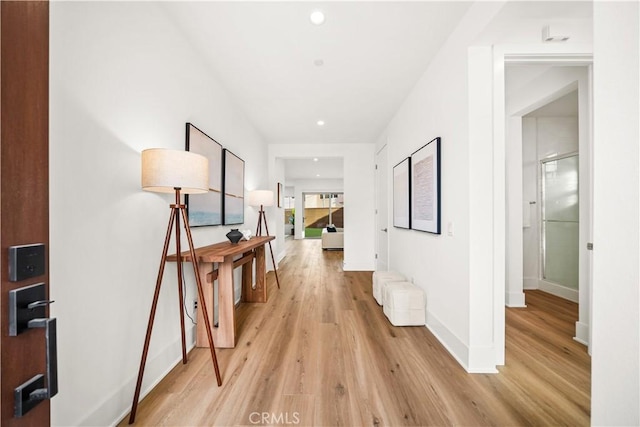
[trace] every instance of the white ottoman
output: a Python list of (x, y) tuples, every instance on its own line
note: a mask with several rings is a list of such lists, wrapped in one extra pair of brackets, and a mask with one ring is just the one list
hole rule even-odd
[(383, 312), (389, 320), (393, 326), (421, 326), (425, 325), (425, 313), (426, 299), (423, 290), (409, 282), (393, 282), (387, 284), (385, 289), (384, 304)]
[(393, 271), (375, 271), (373, 274), (373, 295), (378, 305), (383, 305), (383, 300), (384, 292), (383, 288), (385, 283), (390, 282), (404, 281), (406, 280), (405, 276), (397, 272)]

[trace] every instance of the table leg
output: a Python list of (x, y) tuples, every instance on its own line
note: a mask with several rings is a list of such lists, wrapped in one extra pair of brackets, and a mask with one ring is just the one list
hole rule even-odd
[[(206, 279), (209, 272), (213, 271), (214, 265), (213, 263), (198, 262), (198, 267), (203, 287), (203, 292), (205, 296), (205, 302), (212, 331), (214, 330), (214, 299), (213, 282), (208, 282)], [(205, 321), (202, 310), (198, 309), (196, 320), (197, 324), (196, 329), (196, 346), (208, 348), (209, 346), (205, 325)], [(202, 307), (202, 303), (198, 295), (198, 307)]]
[[(253, 260), (250, 262), (248, 262), (242, 265), (242, 291), (241, 300), (244, 302), (252, 302), (251, 298), (253, 290), (252, 286), (253, 278)], [(252, 255), (254, 252), (244, 252), (243, 257), (247, 255)]]
[(255, 288), (256, 289), (252, 289), (251, 298), (251, 302), (267, 303), (267, 299), (266, 268), (265, 261), (265, 246), (263, 245), (255, 248), (256, 281)]
[(218, 265), (218, 308), (219, 312), (218, 321), (218, 327), (213, 329), (214, 340), (216, 347), (227, 348), (231, 348), (235, 347), (236, 328), (235, 315), (234, 287), (233, 280), (233, 256), (227, 256), (224, 261)]

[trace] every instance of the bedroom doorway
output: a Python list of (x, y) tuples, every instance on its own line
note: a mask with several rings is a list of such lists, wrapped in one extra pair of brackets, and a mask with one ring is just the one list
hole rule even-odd
[(329, 226), (333, 226), (338, 229), (344, 228), (344, 193), (340, 192), (333, 193), (323, 192), (312, 192), (303, 194), (303, 208), (304, 238), (318, 239), (321, 237), (323, 229)]

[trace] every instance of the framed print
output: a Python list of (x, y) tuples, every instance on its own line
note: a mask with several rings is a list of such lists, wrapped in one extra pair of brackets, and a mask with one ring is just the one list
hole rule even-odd
[(186, 123), (186, 142), (185, 146), (186, 150), (192, 152), (203, 155), (209, 160), (209, 193), (185, 195), (185, 202), (187, 209), (189, 223), (191, 227), (222, 225), (222, 146), (191, 123)]
[(411, 217), (410, 213), (411, 205), (410, 191), (411, 181), (411, 158), (407, 157), (395, 166), (393, 168), (393, 227), (409, 229), (411, 226)]
[(241, 224), (244, 223), (244, 161), (227, 149), (223, 149), (223, 186), (224, 190), (223, 205), (223, 225)]
[(415, 230), (424, 231), (436, 234), (441, 234), (440, 213), (440, 179), (441, 175), (440, 166), (440, 137), (437, 137), (419, 149), (411, 155), (411, 228)]

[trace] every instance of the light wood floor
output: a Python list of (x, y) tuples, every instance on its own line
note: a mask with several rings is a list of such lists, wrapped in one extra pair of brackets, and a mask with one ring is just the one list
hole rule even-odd
[(269, 301), (265, 304), (242, 304), (237, 308), (239, 338), (237, 348), (217, 350), (224, 386), (217, 388), (208, 349), (195, 349), (189, 354), (189, 364), (178, 366), (140, 403), (135, 425), (202, 426), (262, 425), (269, 424), (316, 426), (483, 425), (590, 425), (590, 360), (585, 347), (572, 340), (574, 324), (577, 319), (577, 305), (537, 291), (527, 292), (527, 309), (507, 309), (507, 362), (498, 374), (467, 374), (425, 327), (392, 327), (371, 295), (371, 272), (342, 272), (342, 252), (322, 251), (319, 240), (288, 241), (288, 255), (278, 270), (282, 289), (276, 289), (274, 276), (269, 273)]

